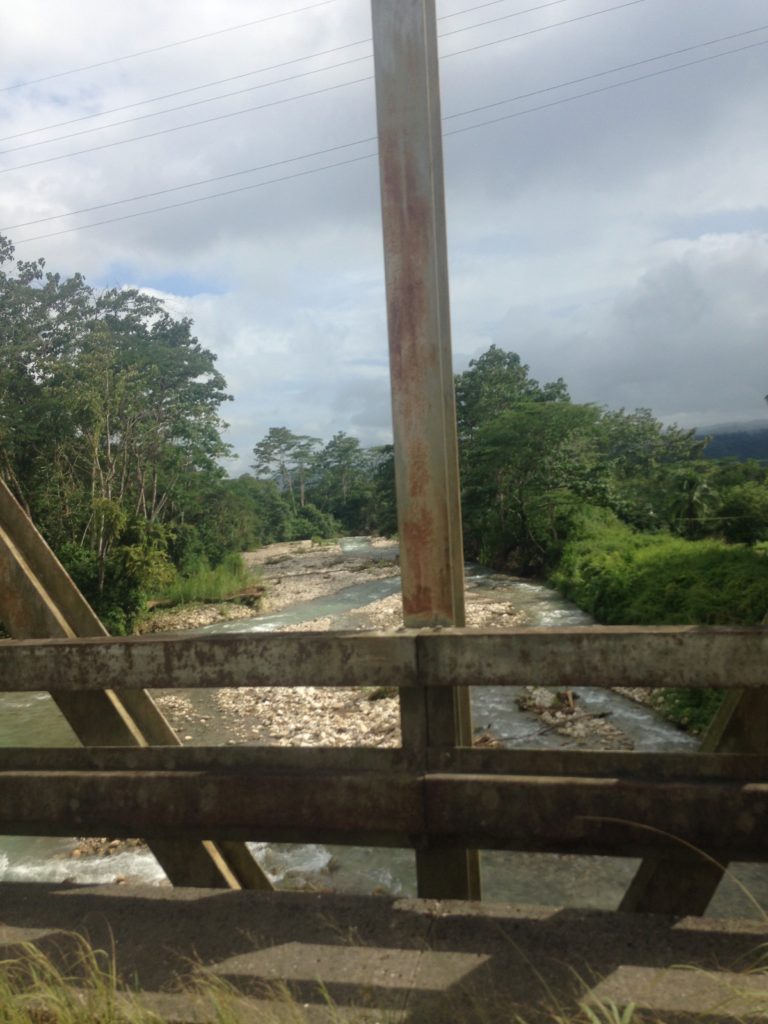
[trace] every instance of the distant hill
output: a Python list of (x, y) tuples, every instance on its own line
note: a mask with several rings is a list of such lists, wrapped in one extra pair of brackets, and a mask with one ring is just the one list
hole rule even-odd
[(748, 422), (718, 424), (696, 430), (699, 437), (710, 436), (711, 440), (704, 453), (705, 457), (712, 458), (734, 457), (741, 460), (754, 459), (768, 463), (768, 424), (765, 420), (747, 421)]

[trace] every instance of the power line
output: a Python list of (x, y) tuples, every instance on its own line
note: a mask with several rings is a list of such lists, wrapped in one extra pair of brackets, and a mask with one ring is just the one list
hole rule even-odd
[[(0, 151), (0, 155), (5, 155), (110, 129), (176, 112), (238, 96), (272, 86), (281, 84), (324, 72), (337, 69), (366, 60), (371, 60), (371, 53), (365, 55), (320, 68), (309, 70), (267, 82), (259, 83), (242, 89), (212, 97), (207, 97), (173, 107), (151, 112), (103, 125), (80, 130), (55, 137), (25, 144)], [(370, 80), (370, 76), (357, 81)], [(262, 109), (261, 106), (249, 109)]]
[(328, 170), (368, 160), (378, 156), (376, 152), (319, 167), (297, 172), (254, 184), (244, 186), (218, 193), (174, 203), (144, 211), (139, 211), (85, 225), (80, 228), (70, 228), (25, 239), (15, 244), (24, 244), (28, 242), (54, 237), (83, 229), (101, 226), (186, 206), (211, 199), (223, 197), (306, 176)]
[(114, 141), (76, 151), (5, 168), (0, 168), (0, 174), (41, 165), (63, 159), (116, 147), (176, 132), (189, 128), (217, 122), (260, 110), (274, 107), (298, 100), (331, 92), (348, 86), (370, 81), (374, 76), (368, 76), (336, 84), (312, 91), (227, 113), (213, 116), (207, 119), (162, 129), (131, 138)]
[[(90, 114), (84, 115), (49, 125), (27, 130), (4, 137), (0, 137), (0, 142), (9, 141), (13, 139), (56, 129), (84, 121), (106, 116), (151, 103), (173, 98), (193, 92), (238, 80), (257, 74), (265, 73), (322, 56), (325, 56), (371, 42), (371, 37), (366, 38), (288, 60), (276, 64), (194, 86), (164, 94)], [(570, 0), (548, 0), (548, 2), (515, 12), (506, 16), (507, 18), (521, 16), (564, 3)], [(506, 1), (507, 0), (490, 0), (488, 2), (473, 6), (448, 15), (441, 16), (438, 21), (444, 20), (462, 15)], [(93, 65), (88, 67), (100, 67), (106, 61), (101, 64)], [(464, 31), (477, 26), (468, 26)], [(230, 31), (234, 29), (225, 29), (224, 31)], [(129, 58), (115, 58), (120, 60)], [(238, 28), (245, 26), (234, 26)], [(226, 95), (237, 95), (234, 93)]]
[[(102, 125), (95, 126), (55, 137), (27, 143), (0, 151), (0, 155), (6, 155), (17, 152), (79, 137), (153, 118), (234, 97), (275, 85), (284, 83), (326, 71), (334, 70), (372, 58), (371, 52), (364, 55), (325, 67), (302, 72), (266, 83), (260, 83), (241, 89), (211, 97), (206, 97), (173, 107), (147, 113)], [(439, 38), (465, 32), (504, 20), (519, 16), (564, 2), (567, 0), (552, 0), (548, 3), (508, 14), (498, 18), (442, 33)], [(518, 34), (507, 38), (515, 39), (590, 18), (603, 13), (608, 13), (619, 8), (610, 8), (606, 11), (593, 12)], [(22, 133), (17, 136), (10, 136), (0, 141), (6, 141), (12, 138), (47, 130), (84, 120), (107, 115), (118, 111), (114, 110), (95, 115), (88, 115), (65, 122), (60, 125), (54, 125), (47, 128), (35, 129)], [(298, 58), (275, 65), (269, 68), (247, 73), (249, 75), (258, 73), (262, 70), (273, 70), (311, 58)], [(323, 53), (329, 53), (370, 42), (370, 38), (343, 45)], [(619, 7), (630, 6), (644, 2), (644, 0), (630, 0)], [(198, 86), (191, 90), (183, 90), (177, 93), (168, 94), (169, 96), (178, 95), (190, 91), (195, 91), (206, 86)], [(126, 109), (139, 104), (131, 104), (119, 109)], [(141, 102), (143, 103), (155, 101), (151, 99)], [(261, 108), (246, 108), (248, 111)], [(164, 98), (158, 96), (157, 100)], [(213, 85), (221, 83), (209, 83)], [(197, 122), (193, 124), (207, 122)]]
[[(708, 46), (726, 42), (768, 30), (768, 24), (751, 29), (684, 47), (655, 56), (642, 59), (629, 63), (569, 80), (569, 81), (531, 91), (514, 97), (497, 101), (444, 116), (445, 121), (503, 105), (569, 86), (575, 85), (612, 74), (642, 66), (652, 62), (680, 55)], [(739, 48), (725, 53), (741, 52)], [(717, 54), (712, 57), (722, 56), (724, 54)], [(765, 45), (761, 42), (755, 45)], [(690, 66), (686, 64), (678, 67)], [(635, 81), (640, 79), (630, 79)]]
[[(551, 108), (556, 106), (623, 87), (627, 85), (661, 76), (672, 72), (708, 62), (725, 56), (768, 45), (768, 39), (759, 42), (728, 50), (670, 67), (638, 76), (571, 96), (562, 98), (545, 104), (512, 113), (444, 133), (445, 137), (451, 136), (494, 124), (528, 114)], [(481, 110), (485, 108), (480, 107), (474, 109)]]
[[(441, 38), (477, 28), (507, 20), (520, 14), (530, 13), (530, 9), (529, 11), (516, 12), (504, 15), (468, 26), (461, 28), (453, 29), (449, 31), (440, 33), (438, 37)], [(542, 6), (552, 6), (556, 3), (562, 2), (562, 0), (554, 0), (554, 3), (550, 3)], [(586, 15), (582, 17), (587, 17), (590, 15)], [(466, 13), (464, 12), (456, 12), (459, 13)]]
[(248, 174), (270, 169), (287, 164), (326, 155), (368, 143), (377, 143), (377, 137), (373, 136), (346, 143), (248, 168), (150, 192), (71, 211), (65, 214), (48, 216), (0, 228), (0, 231), (7, 231), (51, 221), (67, 216), (74, 216), (128, 203), (156, 197)]
[(448, 54), (442, 54), (440, 59), (444, 59), (476, 51), (490, 46), (547, 31), (552, 28), (583, 21), (645, 2), (645, 0), (627, 0), (627, 2), (602, 10), (581, 15), (561, 22), (557, 22), (518, 34), (497, 39), (490, 42), (482, 43)]
[[(325, 56), (371, 42), (370, 37), (261, 68), (164, 94), (128, 104), (41, 127), (30, 129), (4, 137), (0, 137), (0, 143), (28, 135), (59, 128), (131, 109), (151, 103), (173, 98), (256, 75), (276, 70), (322, 56)], [(371, 54), (366, 54), (365, 59), (369, 58)], [(316, 70), (327, 70), (327, 67)]]
[[(486, 0), (486, 2), (448, 14), (438, 17), (437, 22), (442, 21), (488, 7), (498, 5), (499, 3), (506, 2), (506, 0)], [(559, 4), (568, 0), (550, 0), (550, 2), (541, 4), (537, 6), (517, 13), (521, 14), (530, 13), (541, 9)]]
[[(20, 245), (109, 224), (124, 221), (231, 195), (285, 181), (307, 176), (327, 170), (375, 158), (376, 152), (302, 171), (246, 186), (166, 205), (102, 220), (88, 224), (33, 236), (14, 243)], [(768, 39), (697, 59), (615, 83), (516, 112), (444, 133), (448, 137), (554, 107), (639, 82), (762, 46), (768, 45)], [(348, 144), (360, 144), (366, 140)]]
[[(116, 147), (175, 132), (240, 116), (245, 114), (326, 93), (341, 88), (373, 80), (373, 75), (360, 78), (262, 104), (192, 122), (163, 129), (126, 139), (117, 140), (107, 143), (0, 169), (0, 174), (41, 165), (59, 160)], [(493, 40), (444, 55), (445, 59), (503, 43), (531, 36), (546, 31), (627, 8), (645, 2), (645, 0), (626, 0), (626, 2), (604, 9), (529, 30), (499, 39)], [(63, 136), (54, 141), (60, 141), (81, 133), (74, 133), (70, 136)], [(93, 131), (113, 126), (107, 125)], [(14, 152), (6, 149), (5, 153)]]
[[(0, 230), (8, 231), (107, 208), (192, 188), (302, 160), (330, 154), (340, 150), (377, 141), (373, 136), (253, 167), (207, 178), (89, 207), (6, 226)], [(767, 30), (768, 24), (733, 34), (716, 38), (576, 78), (444, 116), (443, 122), (500, 106), (607, 76), (706, 47)], [(741, 50), (737, 49), (710, 56), (704, 59), (711, 59)], [(663, 73), (676, 69), (663, 69)], [(615, 83), (615, 88), (624, 83)], [(690, 66), (685, 64), (678, 67)]]
[(0, 92), (4, 92), (24, 88), (85, 71), (97, 69), (105, 66), (210, 38), (308, 11), (337, 2), (337, 0), (318, 0), (318, 2), (299, 8), (221, 29), (174, 41), (153, 47), (60, 72), (55, 73), (36, 79), (0, 87)]

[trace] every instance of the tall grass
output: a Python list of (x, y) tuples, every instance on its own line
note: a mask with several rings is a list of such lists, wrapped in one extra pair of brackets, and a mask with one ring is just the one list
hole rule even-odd
[[(306, 1024), (318, 1018), (307, 1011), (312, 1007), (296, 1000), (285, 983), (265, 984), (257, 999), (246, 997), (230, 983), (193, 964), (190, 977), (172, 992), (142, 993), (137, 986), (127, 986), (120, 979), (114, 956), (93, 948), (79, 934), (67, 935), (67, 947), (52, 958), (32, 943), (22, 945), (19, 956), (0, 962), (0, 1024), (174, 1024), (187, 1019), (204, 1024)], [(322, 983), (318, 982), (317, 994), (328, 1024), (355, 1024), (355, 1015), (336, 1008)], [(366, 1013), (363, 1020), (370, 1024), (370, 1015)]]
[[(80, 935), (69, 935), (66, 951), (54, 959), (67, 965), (62, 966), (31, 943), (22, 947), (18, 956), (0, 963), (0, 1024), (166, 1024), (187, 1019), (206, 1024), (306, 1024), (318, 1020), (317, 1012), (321, 1007), (326, 1024), (368, 1024), (380, 1020), (395, 1024), (414, 1024), (415, 1019), (406, 1006), (400, 1011), (384, 1010), (379, 1018), (373, 1002), (358, 1008), (336, 1006), (322, 982), (318, 980), (316, 997), (311, 1004), (297, 1000), (286, 983), (266, 984), (256, 997), (246, 997), (226, 980), (196, 968), (186, 983), (170, 993), (144, 993), (121, 982), (113, 955), (92, 948)], [(619, 1005), (608, 999), (601, 1001), (591, 996), (585, 983), (585, 996), (576, 1008), (562, 1007), (550, 992), (551, 1009), (536, 1008), (531, 1017), (509, 1009), (508, 1024), (528, 1024), (529, 1019), (550, 1024), (665, 1024), (662, 1016), (631, 1003)], [(737, 976), (724, 975), (722, 998), (737, 996), (740, 1008), (747, 1007), (744, 1020), (765, 1019), (765, 989), (753, 983), (756, 975), (766, 975), (765, 955)], [(491, 991), (487, 1007), (482, 999), (473, 999), (471, 1008), (458, 1002), (452, 1015), (449, 1002), (425, 1018), (424, 1024), (451, 1019), (456, 1024), (486, 1024), (500, 1019)], [(706, 981), (717, 984), (718, 975), (690, 967)], [(727, 1015), (732, 1024), (740, 1024), (742, 1017)]]
[(86, 941), (76, 935), (74, 951), (68, 951), (66, 968), (61, 967), (33, 944), (26, 944), (18, 957), (0, 963), (0, 1024), (114, 1024), (161, 1024), (159, 1017), (143, 1010), (132, 995), (119, 985), (114, 959), (100, 951), (93, 950)]
[(604, 624), (669, 625), (681, 624), (724, 625), (759, 625), (768, 609), (768, 558), (763, 551), (740, 544), (730, 544), (717, 540), (690, 541), (664, 533), (642, 534), (619, 522), (606, 517), (589, 521), (579, 535), (567, 544), (552, 579), (557, 588)]
[(162, 603), (172, 605), (219, 601), (243, 589), (253, 582), (253, 578), (239, 553), (234, 553), (225, 557), (221, 564), (212, 569), (206, 565), (199, 566), (194, 572), (178, 576), (155, 595)]

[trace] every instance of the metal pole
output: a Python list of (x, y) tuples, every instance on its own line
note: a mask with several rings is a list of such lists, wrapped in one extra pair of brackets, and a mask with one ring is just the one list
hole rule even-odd
[[(435, 0), (372, 0), (373, 30), (394, 435), (404, 622), (409, 627), (464, 625), (464, 583), (455, 405), (452, 367)], [(403, 703), (403, 717), (423, 722), (422, 746), (471, 745), (472, 727), (466, 691), (418, 695), (422, 709)], [(477, 854), (435, 849), (417, 853), (419, 895), (433, 897), (480, 898)]]

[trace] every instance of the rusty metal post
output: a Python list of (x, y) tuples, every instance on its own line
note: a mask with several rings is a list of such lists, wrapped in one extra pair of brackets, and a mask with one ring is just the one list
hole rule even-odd
[[(394, 434), (404, 621), (408, 627), (464, 625), (464, 588), (456, 424), (451, 347), (435, 0), (372, 0), (372, 12)], [(412, 706), (414, 699), (402, 694), (403, 734), (412, 736), (412, 754), (420, 746), (471, 745), (471, 717), (467, 692), (418, 694), (422, 707)], [(477, 854), (436, 849), (417, 852), (418, 895), (431, 897), (480, 898)]]

